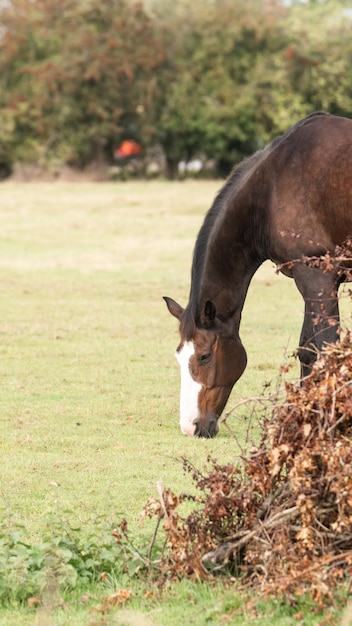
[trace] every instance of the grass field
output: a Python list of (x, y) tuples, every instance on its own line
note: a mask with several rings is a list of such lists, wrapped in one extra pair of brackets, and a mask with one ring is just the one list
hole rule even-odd
[[(112, 523), (124, 516), (141, 533), (139, 515), (149, 495), (155, 496), (158, 479), (178, 493), (192, 488), (190, 477), (184, 475), (180, 460), (183, 455), (202, 468), (209, 454), (222, 462), (233, 461), (238, 453), (237, 443), (224, 425), (216, 439), (208, 441), (185, 438), (178, 427), (179, 370), (173, 355), (178, 340), (176, 322), (168, 313), (161, 296), (168, 295), (186, 305), (188, 294), (191, 258), (196, 234), (205, 213), (218, 189), (220, 183), (191, 181), (182, 183), (148, 182), (105, 184), (25, 184), (3, 183), (0, 188), (1, 356), (1, 501), (3, 524), (24, 524), (27, 542), (38, 543), (50, 530), (50, 518), (69, 520), (83, 534), (93, 532), (102, 519)], [(101, 588), (88, 589), (90, 601), (81, 603), (85, 590), (81, 588), (67, 595), (65, 607), (33, 610), (9, 604), (0, 610), (0, 626), (91, 626), (110, 624), (152, 625), (193, 624), (291, 624), (318, 624), (320, 618), (308, 608), (302, 622), (293, 617), (299, 610), (268, 602), (249, 609), (246, 597), (229, 590), (182, 581), (160, 597), (145, 598), (142, 583), (123, 583), (134, 587), (133, 600), (122, 610), (97, 613), (91, 610), (105, 591)], [(233, 391), (227, 409), (244, 398), (260, 395), (266, 383), (276, 384), (280, 365), (289, 358), (298, 341), (303, 306), (292, 282), (276, 275), (270, 262), (261, 268), (252, 281), (242, 319), (241, 336), (249, 357), (247, 370)], [(226, 421), (240, 439), (244, 437), (250, 408), (244, 405)], [(290, 375), (298, 378), (298, 364)]]

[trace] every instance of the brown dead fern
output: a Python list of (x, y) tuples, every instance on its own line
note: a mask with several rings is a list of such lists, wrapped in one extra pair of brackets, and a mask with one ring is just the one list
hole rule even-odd
[[(314, 365), (312, 372), (303, 387), (286, 382), (286, 402), (274, 406), (270, 417), (265, 419), (260, 443), (241, 459), (238, 465), (222, 465), (209, 458), (210, 468), (205, 475), (184, 458), (184, 469), (192, 475), (199, 494), (195, 497), (182, 495), (178, 497), (160, 485), (158, 506), (150, 500), (146, 511), (162, 519), (166, 538), (166, 549), (158, 568), (159, 574), (165, 578), (188, 576), (207, 578), (219, 572), (238, 574), (245, 585), (254, 585), (269, 593), (292, 593), (309, 586), (318, 599), (329, 594), (335, 583), (352, 573), (352, 407), (351, 395), (352, 375), (352, 349), (351, 336), (348, 331), (341, 342), (326, 348)], [(178, 506), (186, 499), (194, 499), (195, 508), (185, 519), (178, 512)]]
[[(286, 382), (284, 386), (284, 400), (271, 402), (270, 411), (266, 408), (260, 443), (248, 452), (243, 451), (237, 464), (220, 465), (216, 460), (208, 459), (210, 467), (206, 474), (201, 473), (188, 460), (183, 459), (184, 469), (192, 475), (199, 495), (193, 497), (195, 509), (184, 519), (178, 512), (179, 504), (190, 496), (177, 496), (160, 486), (158, 506), (148, 504), (164, 525), (166, 548), (158, 567), (159, 577), (170, 578), (186, 576), (211, 577), (217, 572), (228, 572), (241, 577), (243, 585), (250, 585), (269, 593), (296, 593), (309, 588), (318, 602), (330, 595), (338, 582), (352, 573), (352, 333), (347, 331), (337, 344), (327, 346), (318, 357), (303, 385)], [(352, 246), (351, 242), (344, 248), (338, 248), (335, 258), (329, 255), (309, 261), (327, 272), (339, 265), (341, 273), (351, 272)]]

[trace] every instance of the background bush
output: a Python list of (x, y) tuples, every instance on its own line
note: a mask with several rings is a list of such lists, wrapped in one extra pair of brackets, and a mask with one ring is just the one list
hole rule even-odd
[(178, 161), (199, 157), (205, 162), (211, 160), (220, 174), (226, 174), (232, 165), (285, 130), (299, 118), (314, 110), (323, 109), (339, 115), (351, 115), (352, 69), (351, 11), (343, 0), (332, 0), (288, 3), (278, 0), (216, 0), (190, 3), (184, 0), (138, 2), (119, 0), (14, 0), (0, 4), (0, 178), (8, 176), (15, 161), (24, 161), (55, 169), (65, 163), (82, 168), (95, 161), (111, 162), (114, 148), (127, 136), (139, 140), (147, 154), (152, 147), (161, 146), (165, 154), (167, 176), (176, 177)]

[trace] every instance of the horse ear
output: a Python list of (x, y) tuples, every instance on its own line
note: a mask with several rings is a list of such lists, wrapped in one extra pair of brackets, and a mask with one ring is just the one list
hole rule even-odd
[(175, 301), (171, 298), (167, 297), (163, 297), (166, 303), (168, 309), (170, 313), (180, 321), (182, 315), (184, 311), (184, 309)]
[(212, 326), (216, 316), (216, 308), (213, 302), (209, 300), (205, 302), (204, 311), (204, 317), (203, 324), (206, 326)]

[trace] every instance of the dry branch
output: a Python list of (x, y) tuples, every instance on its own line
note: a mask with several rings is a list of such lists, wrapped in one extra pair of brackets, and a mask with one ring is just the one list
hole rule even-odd
[(271, 401), (270, 416), (264, 417), (261, 442), (247, 454), (242, 454), (238, 466), (230, 464), (224, 466), (209, 458), (210, 470), (202, 473), (184, 458), (184, 469), (192, 475), (199, 493), (195, 500), (197, 507), (185, 520), (178, 514), (178, 506), (187, 496), (176, 497), (172, 492), (159, 486), (159, 505), (157, 514), (163, 521), (168, 546), (158, 573), (166, 578), (188, 576), (207, 577), (219, 572), (241, 573), (243, 584), (254, 585), (269, 593), (292, 593), (307, 586), (313, 590), (318, 601), (330, 594), (334, 585), (352, 572), (352, 396), (352, 347), (351, 336), (348, 331), (337, 345), (327, 346), (314, 365), (312, 373), (303, 386), (286, 382), (284, 403)]

